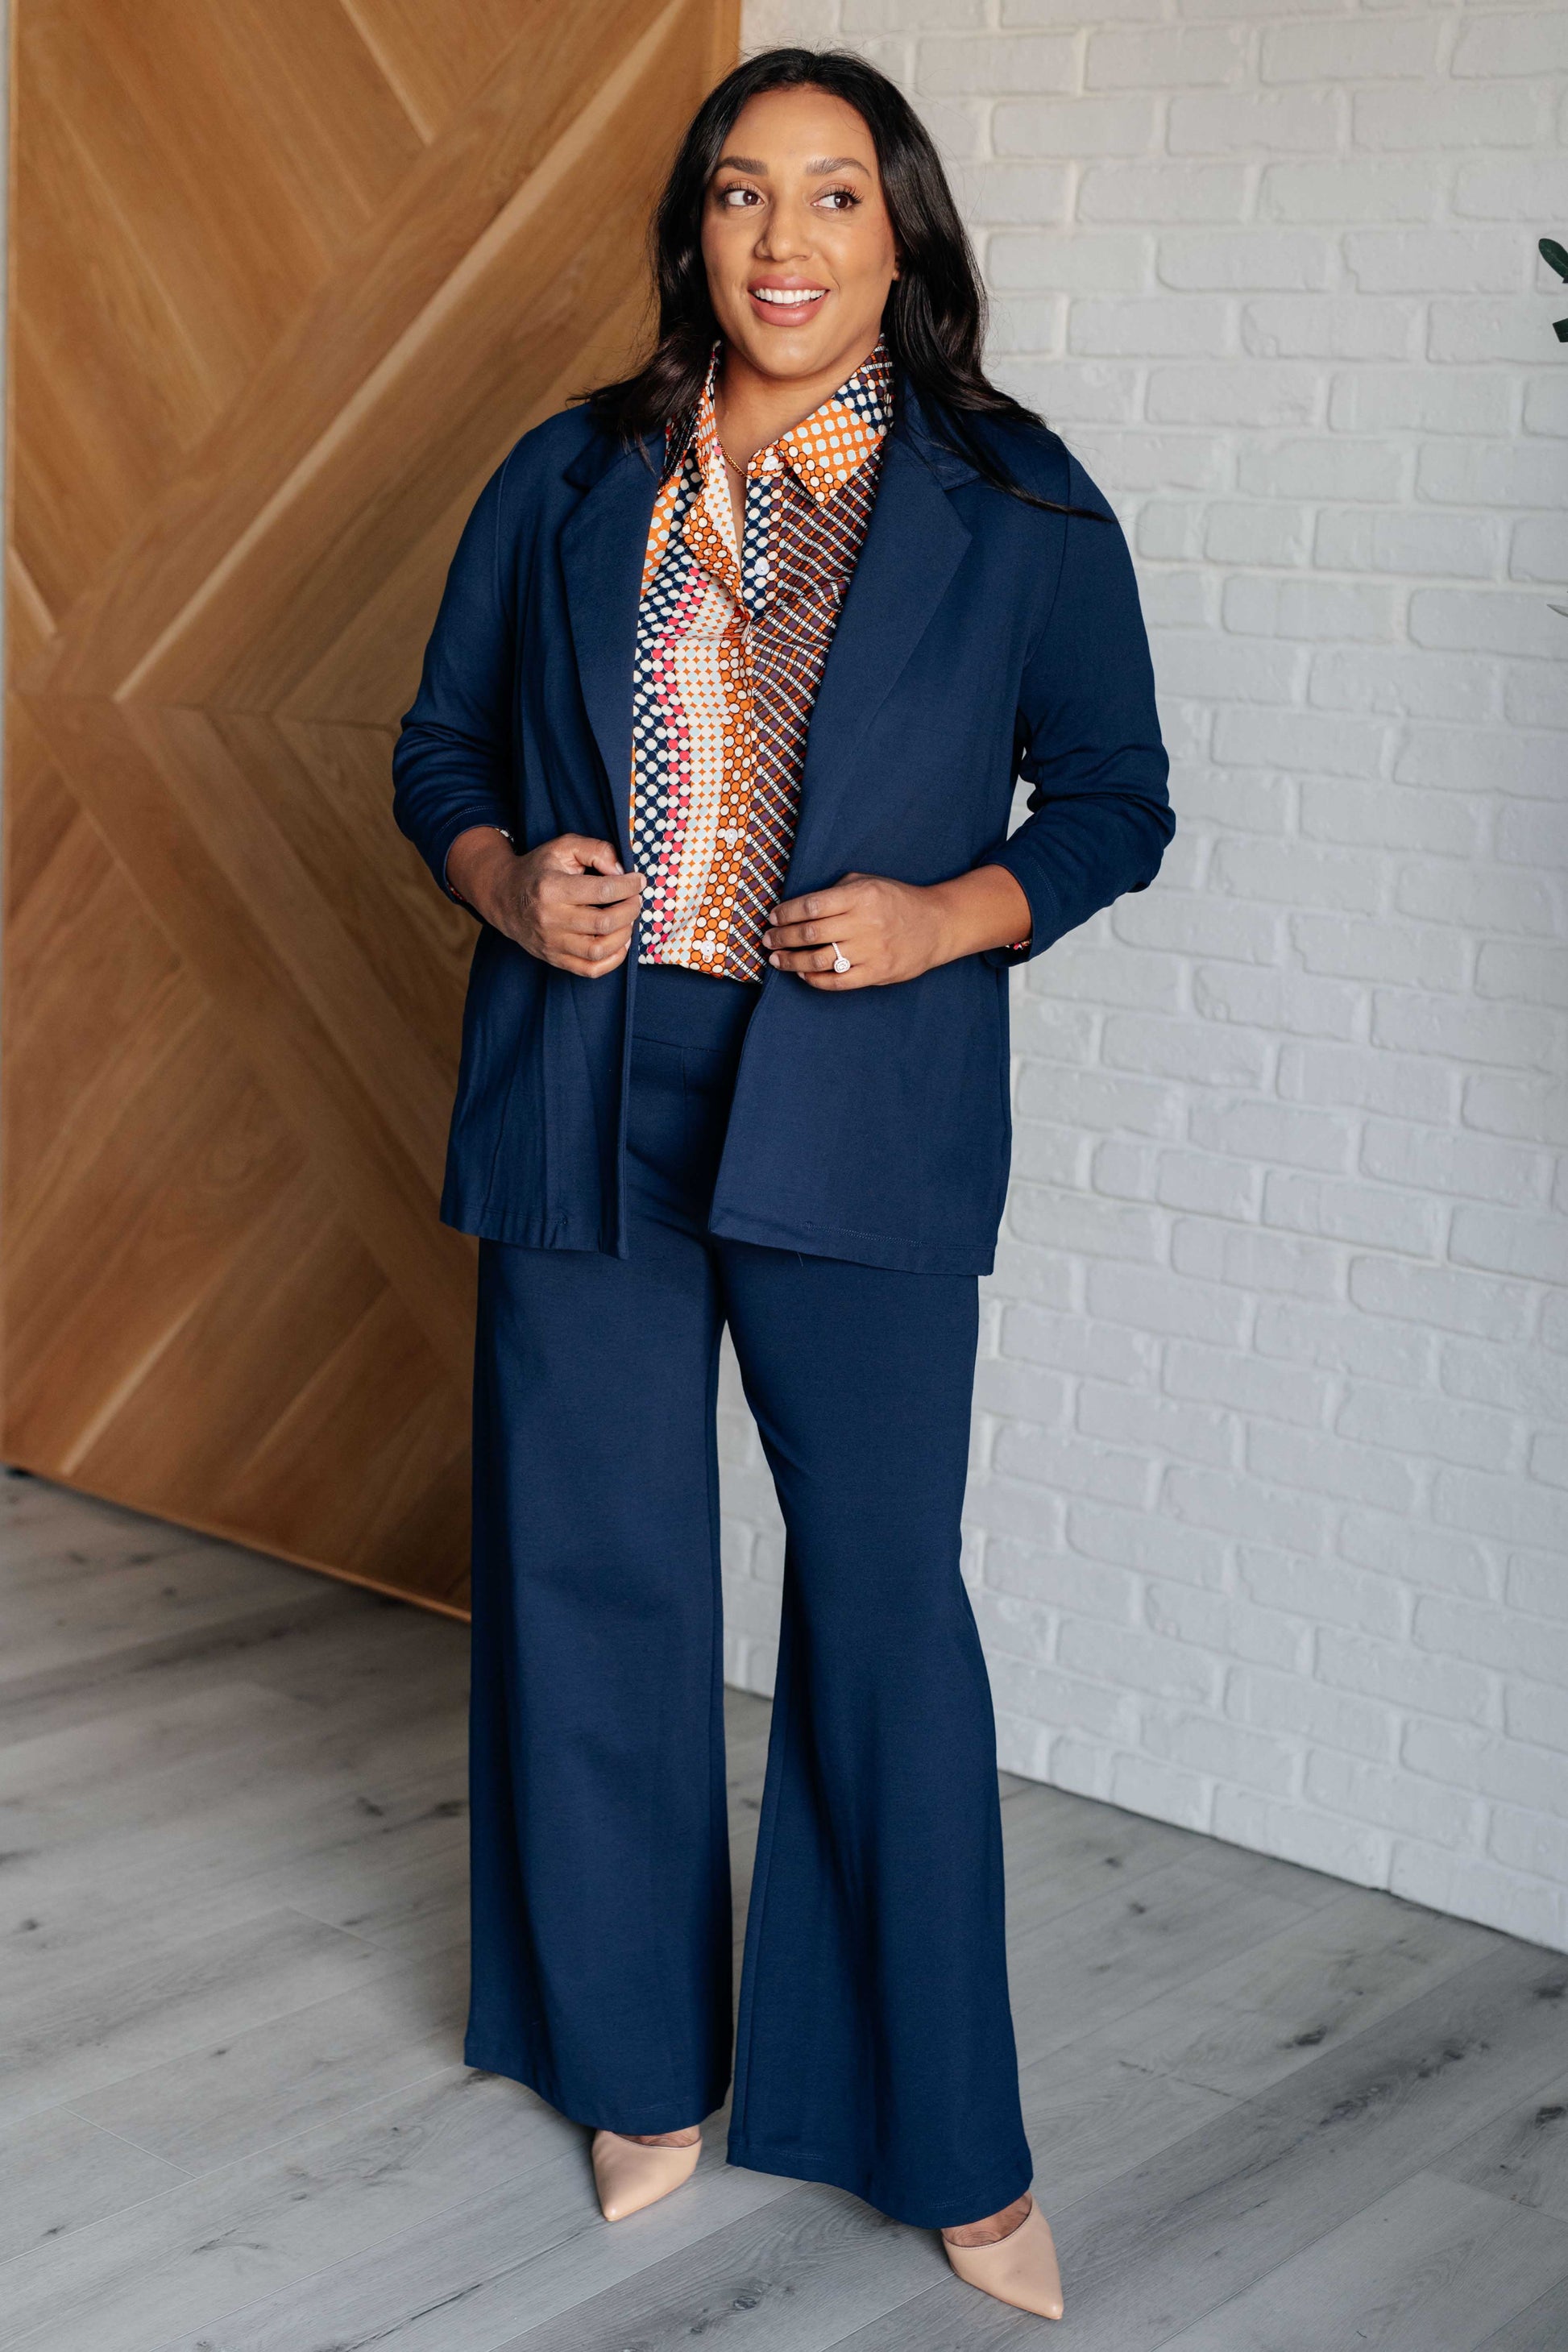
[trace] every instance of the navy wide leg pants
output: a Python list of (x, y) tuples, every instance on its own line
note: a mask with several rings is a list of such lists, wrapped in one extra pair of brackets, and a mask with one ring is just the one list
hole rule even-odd
[(473, 1956), (467, 2063), (517, 2078), (581, 2123), (639, 2134), (689, 2126), (721, 2105), (731, 2080), (731, 1943), (723, 1740), (715, 1397), (721, 1330), (728, 1322), (786, 1523), (782, 1648), (741, 1985), (729, 2158), (744, 2167), (838, 2185), (908, 2224), (951, 2227), (1002, 2209), (1029, 2184), (1005, 1961), (1003, 1873), (992, 1700), (958, 1556), (978, 1317), (973, 1277), (897, 1272), (712, 1238), (704, 1225), (752, 986), (652, 965), (639, 971), (629, 1134), (636, 1204), (629, 1257), (482, 1244), (477, 1361), (471, 1759)]

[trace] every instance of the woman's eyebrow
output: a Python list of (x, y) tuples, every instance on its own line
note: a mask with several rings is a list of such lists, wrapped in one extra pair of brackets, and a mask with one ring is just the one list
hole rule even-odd
[[(841, 170), (856, 170), (870, 177), (869, 167), (858, 159), (847, 156), (812, 159), (803, 167), (807, 176), (819, 176)], [(727, 152), (719, 159), (713, 170), (731, 168), (756, 176), (767, 176), (768, 167), (763, 160)]]

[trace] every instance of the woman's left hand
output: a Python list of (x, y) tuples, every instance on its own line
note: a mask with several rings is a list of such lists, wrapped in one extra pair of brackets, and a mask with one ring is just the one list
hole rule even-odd
[[(885, 984), (911, 978), (942, 961), (941, 916), (931, 889), (874, 876), (851, 873), (831, 887), (783, 902), (773, 908), (763, 940), (773, 966), (797, 973), (814, 986), (836, 990)], [(848, 961), (850, 970), (839, 974), (832, 971), (837, 948)]]
[[(992, 865), (939, 884), (921, 887), (871, 875), (850, 872), (831, 887), (776, 905), (763, 937), (771, 965), (796, 973), (812, 988), (837, 991), (900, 982), (959, 956), (1027, 938), (1031, 918), (1026, 897), (1008, 869)], [(834, 971), (836, 953), (847, 961), (848, 970)]]

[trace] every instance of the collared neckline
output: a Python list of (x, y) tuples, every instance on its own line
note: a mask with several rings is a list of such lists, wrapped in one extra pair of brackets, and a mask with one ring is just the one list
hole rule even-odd
[[(810, 414), (752, 456), (746, 469), (748, 482), (779, 472), (787, 465), (817, 503), (825, 504), (881, 445), (893, 423), (893, 372), (885, 343), (880, 341), (850, 376)], [(721, 346), (716, 343), (700, 402), (691, 446), (707, 488), (717, 478), (728, 504), (722, 479), (726, 463), (717, 430), (713, 396)]]

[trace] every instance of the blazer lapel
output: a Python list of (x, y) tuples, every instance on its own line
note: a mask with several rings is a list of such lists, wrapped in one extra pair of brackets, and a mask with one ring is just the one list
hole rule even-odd
[[(913, 654), (969, 545), (971, 537), (925, 456), (917, 416), (913, 433), (897, 426), (889, 437), (871, 520), (826, 662), (808, 731), (798, 825), (786, 891), (815, 857), (854, 770), (855, 757), (878, 711)], [(961, 460), (941, 468), (962, 479), (973, 478), (973, 469)]]
[(641, 573), (658, 481), (657, 469), (637, 447), (615, 452), (563, 530), (561, 547), (567, 603), (580, 682), (589, 721), (605, 764), (616, 841), (624, 863), (629, 866), (628, 807), (632, 749), (632, 693)]

